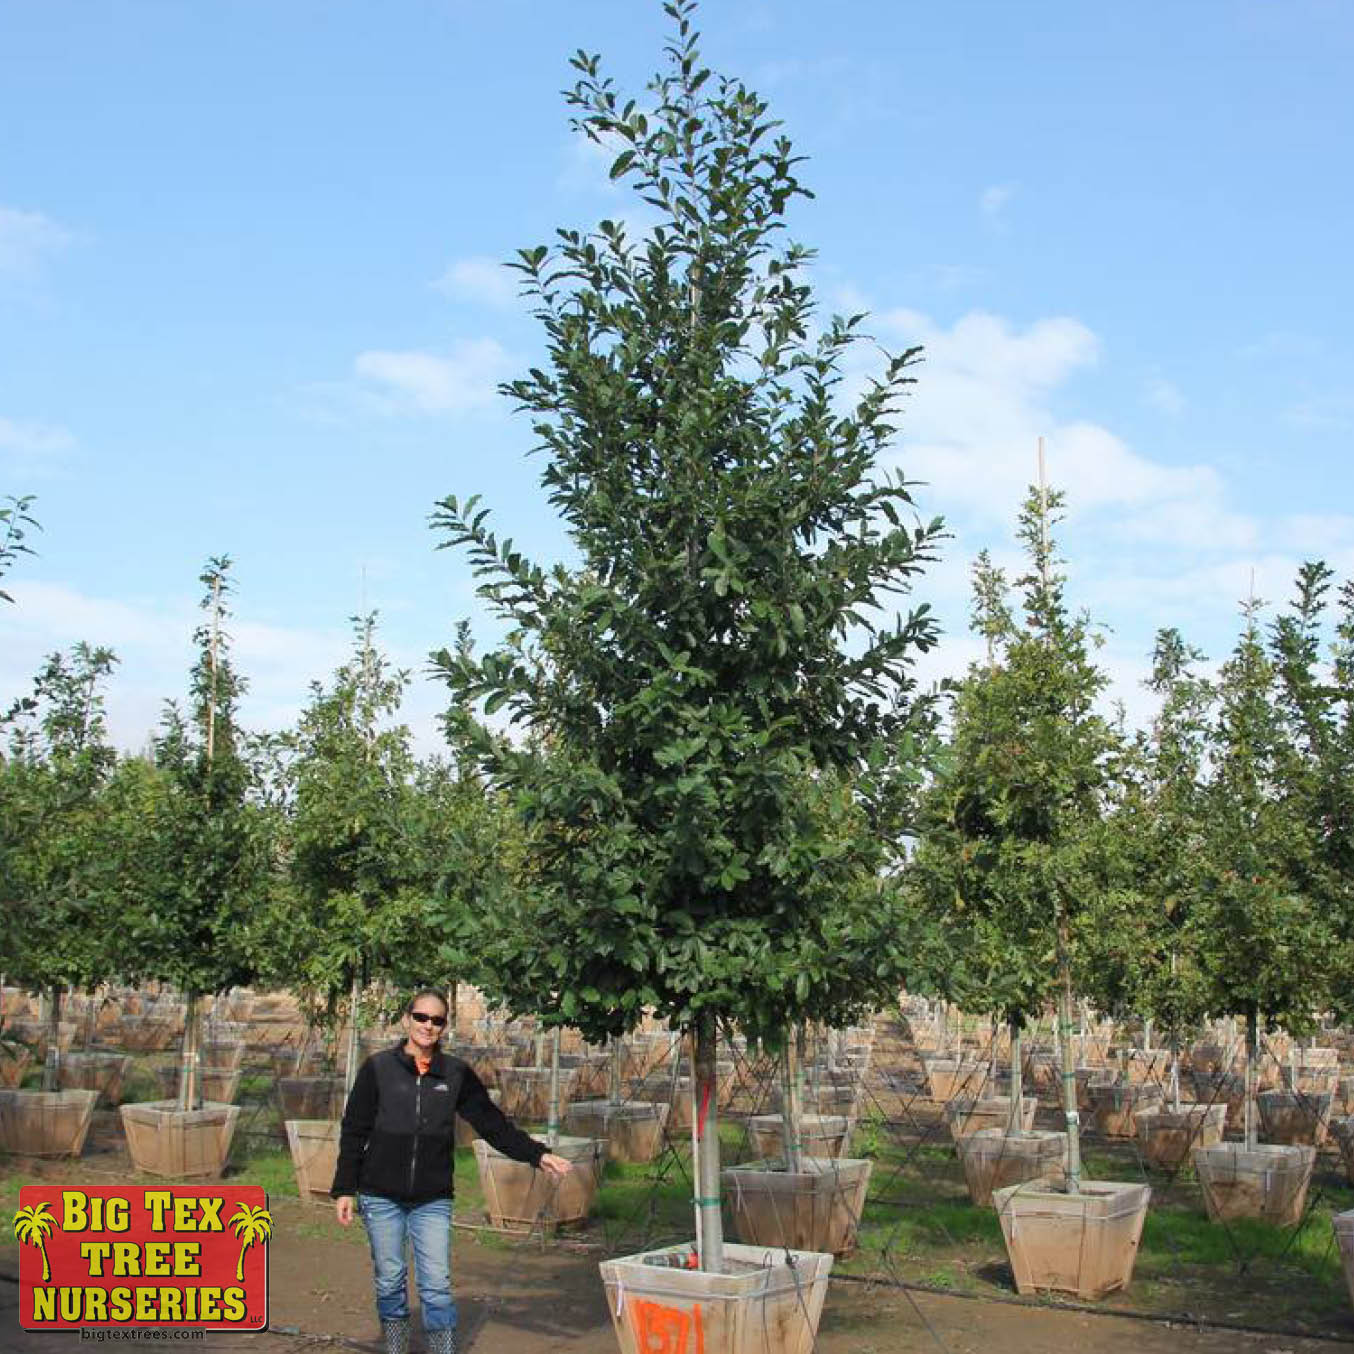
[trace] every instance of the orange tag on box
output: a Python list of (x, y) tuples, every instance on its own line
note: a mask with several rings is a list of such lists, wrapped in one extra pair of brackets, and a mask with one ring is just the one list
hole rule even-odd
[(267, 1328), (268, 1244), (273, 1226), (262, 1187), (204, 1185), (114, 1187), (22, 1186), (14, 1236), (20, 1244), (20, 1325), (28, 1330), (116, 1327), (168, 1327), (257, 1331)]

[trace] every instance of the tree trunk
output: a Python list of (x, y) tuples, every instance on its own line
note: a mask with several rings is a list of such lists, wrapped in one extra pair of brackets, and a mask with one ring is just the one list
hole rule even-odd
[(345, 1103), (352, 1090), (358, 1069), (357, 1062), (359, 1054), (359, 1022), (360, 978), (355, 970), (350, 985), (350, 1023), (345, 1054), (345, 1076), (344, 1081)]
[(550, 1042), (550, 1074), (549, 1078), (546, 1140), (551, 1152), (556, 1151), (559, 1145), (560, 1131), (560, 1031), (557, 1026), (551, 1033)]
[(1258, 1032), (1258, 1013), (1253, 1006), (1246, 1014), (1246, 1054), (1244, 1090), (1245, 1098), (1244, 1120), (1245, 1126), (1245, 1141), (1247, 1150), (1254, 1150), (1258, 1142), (1256, 1087)]
[(1017, 1134), (1023, 1130), (1022, 1102), (1023, 1093), (1022, 1038), (1022, 1019), (1017, 1015), (1009, 1018), (1010, 1046), (1010, 1065), (1011, 1069), (1010, 1088), (1012, 1107), (1007, 1127), (1008, 1134)]
[(47, 1047), (45, 1056), (42, 1087), (44, 1091), (55, 1091), (59, 1089), (61, 1051), (60, 1053), (60, 1021), (62, 988), (59, 984), (53, 986), (48, 999), (47, 1022)]
[(1064, 1113), (1068, 1136), (1066, 1187), (1070, 1194), (1080, 1193), (1081, 1163), (1074, 1037), (1072, 984), (1068, 948), (1067, 924), (1063, 919), (1059, 924), (1059, 963), (1061, 984), (1059, 1021)]
[(190, 991), (185, 998), (185, 1024), (183, 1040), (178, 1109), (186, 1111), (198, 1108), (200, 1101), (200, 1057), (198, 1043), (199, 1022), (198, 1013), (198, 994)]
[(622, 1079), (621, 1075), (622, 1055), (622, 1044), (619, 1037), (613, 1036), (610, 1041), (608, 1079), (608, 1102), (613, 1105), (622, 1104)]
[(803, 1149), (803, 1124), (799, 1077), (799, 1060), (794, 1033), (788, 1033), (780, 1058), (782, 1109), (782, 1136), (787, 1173), (798, 1174), (802, 1173)]
[(718, 1132), (716, 1073), (717, 1047), (715, 1021), (713, 1014), (704, 1014), (698, 1019), (695, 1029), (693, 1138), (695, 1142), (694, 1168), (698, 1258), (702, 1271), (720, 1273), (724, 1272), (723, 1236), (720, 1203), (720, 1156)]

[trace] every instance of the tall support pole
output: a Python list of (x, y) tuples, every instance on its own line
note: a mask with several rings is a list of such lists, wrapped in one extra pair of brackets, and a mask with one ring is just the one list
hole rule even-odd
[(350, 988), (350, 1015), (345, 1060), (345, 1103), (352, 1090), (357, 1072), (357, 1062), (359, 1054), (359, 1042), (360, 980), (358, 971), (355, 967), (352, 977)]
[(1246, 1053), (1244, 1086), (1245, 1102), (1244, 1115), (1245, 1141), (1247, 1150), (1255, 1150), (1258, 1140), (1258, 1130), (1256, 1110), (1256, 1085), (1258, 1054), (1258, 1014), (1253, 1006), (1246, 1014)]

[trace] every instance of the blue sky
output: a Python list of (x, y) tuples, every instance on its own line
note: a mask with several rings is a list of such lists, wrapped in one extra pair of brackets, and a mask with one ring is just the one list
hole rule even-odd
[[(183, 691), (201, 562), (225, 551), (237, 560), (236, 651), (253, 685), (245, 716), (258, 727), (285, 724), (346, 650), (348, 615), (379, 607), (386, 646), (415, 670), (465, 615), (487, 636), (463, 559), (436, 549), (426, 516), (444, 494), (482, 492), (500, 527), (544, 563), (568, 548), (538, 492), (528, 429), (493, 389), (538, 356), (538, 334), (497, 262), (563, 226), (641, 214), (569, 128), (560, 93), (574, 48), (599, 50), (622, 86), (637, 91), (658, 63), (665, 21), (649, 0), (473, 5), (456, 0), (99, 0), (0, 0), (0, 493), (35, 493), (43, 535), (6, 584), (19, 603), (0, 612), (0, 704), (25, 687), (42, 654), (82, 638), (115, 646), (124, 661), (109, 700), (118, 739), (139, 744), (165, 698)], [(795, 207), (791, 234), (819, 250), (814, 275), (823, 311), (863, 308), (886, 347), (925, 343), (928, 356), (891, 460), (923, 481), (918, 505), (954, 530), (945, 562), (917, 588), (943, 615), (950, 637), (927, 672), (960, 671), (974, 651), (965, 634), (967, 564), (983, 544), (1008, 558), (1014, 509), (1044, 434), (1053, 481), (1069, 490), (1072, 596), (1111, 628), (1103, 659), (1134, 712), (1154, 628), (1172, 623), (1216, 657), (1232, 642), (1237, 603), (1249, 590), (1278, 603), (1300, 558), (1323, 555), (1346, 577), (1354, 570), (1348, 450), (1354, 426), (1351, 133), (1354, 8), (1340, 0), (1193, 0), (1191, 4), (819, 3), (752, 0), (703, 6), (704, 56), (766, 94), (801, 152), (815, 200)], [(408, 708), (426, 748), (440, 696), (420, 680)]]

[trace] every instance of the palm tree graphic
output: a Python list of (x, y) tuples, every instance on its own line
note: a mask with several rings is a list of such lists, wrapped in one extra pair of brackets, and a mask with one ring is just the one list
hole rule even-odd
[(270, 1236), (272, 1223), (270, 1214), (265, 1207), (240, 1203), (231, 1220), (231, 1225), (236, 1235), (242, 1242), (237, 1268), (236, 1278), (238, 1282), (243, 1282), (243, 1266), (245, 1253), (252, 1244), (261, 1241), (266, 1242)]
[(30, 1207), (22, 1207), (17, 1211), (13, 1225), (15, 1237), (22, 1243), (36, 1246), (42, 1254), (43, 1264), (42, 1283), (50, 1282), (50, 1267), (45, 1247), (46, 1236), (56, 1228), (56, 1220), (48, 1213), (49, 1203), (40, 1203)]

